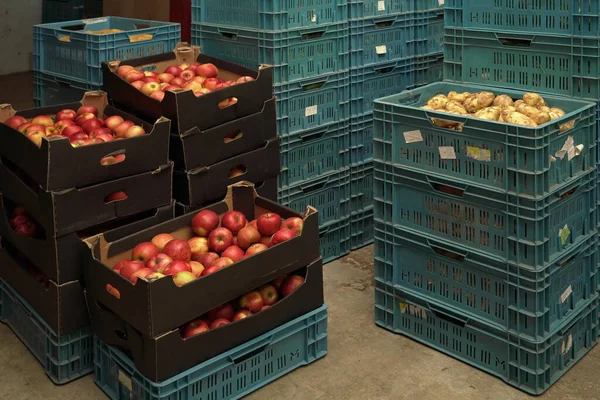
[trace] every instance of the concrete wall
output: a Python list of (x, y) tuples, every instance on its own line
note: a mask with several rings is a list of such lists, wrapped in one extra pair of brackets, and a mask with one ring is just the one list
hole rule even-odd
[(42, 13), (41, 0), (0, 0), (0, 75), (31, 70), (32, 59), (32, 45), (33, 41), (32, 32), (32, 26), (41, 23)]

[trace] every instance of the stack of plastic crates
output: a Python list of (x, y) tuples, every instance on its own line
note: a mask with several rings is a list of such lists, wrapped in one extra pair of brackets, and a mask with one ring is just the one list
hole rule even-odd
[(441, 80), (442, 58), (441, 41), (443, 37), (443, 10), (436, 0), (352, 0), (349, 5), (350, 43), (350, 105), (351, 219), (351, 248), (355, 249), (373, 242), (373, 102), (377, 98), (398, 93), (404, 90), (431, 82)]
[(84, 18), (93, 18), (102, 16), (103, 12), (103, 0), (42, 0), (42, 23), (48, 23), (59, 22), (72, 20), (76, 20)]
[(350, 56), (348, 13), (347, 0), (335, 0), (327, 2), (305, 2), (298, 0), (282, 2), (231, 0), (225, 2), (218, 0), (192, 0), (192, 43), (201, 46), (203, 53), (253, 68), (263, 63), (274, 66), (274, 94), (277, 98), (278, 131), (281, 141), (281, 157), (282, 167), (279, 183), (279, 202), (303, 212), (307, 204), (319, 209), (322, 256), (326, 262), (348, 253), (350, 248), (350, 166), (349, 79), (348, 75)]

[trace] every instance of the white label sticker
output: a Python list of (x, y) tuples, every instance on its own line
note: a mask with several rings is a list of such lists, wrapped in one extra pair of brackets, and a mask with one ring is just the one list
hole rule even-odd
[(456, 159), (455, 149), (451, 146), (440, 146), (438, 148), (441, 160), (442, 159)]
[(315, 11), (312, 11), (311, 14), (311, 22), (316, 22), (317, 20), (317, 16)]
[(305, 115), (306, 117), (314, 115), (318, 113), (318, 105), (312, 105), (314, 106), (307, 107), (305, 110)]
[(564, 354), (568, 352), (572, 347), (572, 334), (570, 334), (568, 338), (562, 344), (562, 353)]
[(408, 131), (403, 133), (405, 141), (405, 143), (410, 144), (408, 143), (422, 142), (423, 140), (421, 132), (418, 130), (414, 130), (416, 131)]
[(568, 298), (572, 293), (572, 286), (570, 285), (562, 294), (560, 298), (561, 303), (565, 303)]
[(378, 3), (378, 11), (385, 11), (385, 1), (383, 0), (379, 0)]
[(86, 19), (82, 20), (82, 23), (86, 25), (89, 25), (99, 23), (107, 22), (107, 18), (95, 18), (93, 19)]
[(481, 149), (476, 147), (468, 146), (467, 147), (467, 157), (475, 159), (475, 160), (488, 162), (491, 161), (491, 151), (487, 149)]
[(443, 6), (445, 4), (445, 0), (438, 0), (438, 2), (439, 6)]
[(378, 45), (380, 46), (376, 46), (376, 54), (380, 55), (385, 54), (387, 53), (387, 49), (386, 45)]
[(569, 136), (561, 149), (555, 153), (555, 157), (562, 160), (566, 154), (567, 155), (574, 147), (574, 140), (572, 136)]
[(568, 159), (569, 161), (576, 157), (580, 155), (584, 149), (584, 145), (582, 143), (581, 145), (575, 146), (568, 151)]
[(132, 382), (131, 378), (126, 375), (123, 371), (119, 370), (119, 382), (126, 388), (130, 391), (130, 395), (132, 392)]

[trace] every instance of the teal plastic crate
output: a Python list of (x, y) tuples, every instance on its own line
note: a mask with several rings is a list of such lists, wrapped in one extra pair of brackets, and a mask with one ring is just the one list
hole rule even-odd
[[(516, 99), (522, 99), (524, 92), (473, 85), (442, 82), (376, 100), (374, 108), (374, 158), (380, 162), (417, 169), (423, 172), (445, 175), (447, 179), (460, 180), (492, 189), (499, 189), (522, 196), (539, 198), (586, 173), (594, 170), (596, 147), (596, 117), (595, 104), (573, 99), (551, 96), (543, 96), (549, 105), (561, 108), (567, 113), (564, 117), (534, 128), (526, 127), (420, 109), (428, 100), (439, 93), (492, 91), (498, 94), (506, 94)], [(451, 121), (462, 125), (462, 131), (448, 129), (434, 125), (432, 118)], [(573, 128), (561, 132), (561, 126), (570, 121), (575, 121)], [(581, 153), (577, 156), (575, 146), (581, 146)], [(564, 148), (572, 152), (571, 156), (563, 152)]]
[(296, 133), (321, 127), (349, 119), (349, 80), (347, 71), (341, 73), (323, 76), (280, 85), (274, 85), (274, 95), (277, 99), (278, 132), (283, 141), (285, 137)]
[(281, 171), (279, 177), (279, 187), (284, 188), (312, 180), (321, 176), (330, 174), (350, 166), (350, 131), (349, 120), (336, 123), (307, 131), (302, 131), (286, 137), (281, 142)]
[(100, 17), (103, 13), (103, 0), (42, 0), (42, 23), (49, 23), (89, 18)]
[[(176, 23), (152, 21), (115, 17), (103, 17), (93, 19), (79, 20), (37, 25), (33, 27), (34, 44), (33, 49), (33, 67), (34, 71), (49, 73), (69, 79), (75, 79), (93, 85), (102, 85), (101, 63), (106, 61), (135, 59), (170, 52), (181, 40), (180, 25)], [(100, 35), (89, 33), (89, 31), (99, 31), (108, 29), (119, 29), (123, 32), (104, 34)]]
[(323, 263), (327, 263), (344, 256), (350, 253), (350, 246), (351, 232), (350, 220), (347, 216), (345, 217), (333, 222), (319, 228), (320, 246)]
[(373, 158), (373, 114), (371, 113), (360, 115), (355, 117), (351, 117), (350, 122), (350, 160), (351, 166), (357, 166), (365, 164), (372, 164)]
[(25, 300), (20, 296), (5, 282), (0, 279), (0, 321), (7, 324), (43, 366), (48, 377), (56, 384), (65, 384), (94, 371), (93, 358), (93, 335), (89, 327), (65, 336), (57, 336)]
[(373, 207), (355, 212), (350, 215), (351, 227), (350, 229), (351, 233), (350, 244), (351, 250), (356, 250), (372, 243), (374, 239), (374, 230)]
[(372, 208), (374, 204), (373, 192), (374, 178), (374, 169), (372, 161), (367, 163), (359, 164), (351, 166), (350, 170), (351, 176), (351, 187), (350, 191), (351, 195), (350, 202), (350, 212), (352, 213), (362, 211), (369, 208)]
[(276, 31), (261, 31), (228, 26), (213, 25), (208, 23), (192, 25), (192, 42), (201, 46), (203, 52), (212, 56), (251, 68), (255, 69), (261, 64), (268, 64), (274, 67), (274, 81), (275, 85), (312, 78), (325, 74), (330, 74), (345, 71), (349, 68), (348, 46), (348, 24), (344, 22), (335, 24), (324, 25), (296, 30)]
[(415, 87), (418, 87), (433, 83), (439, 82), (443, 80), (444, 58), (443, 53), (438, 53), (436, 54), (432, 54), (425, 56), (417, 56), (414, 61), (415, 69)]
[(405, 13), (385, 17), (367, 18), (349, 21), (350, 29), (350, 68), (363, 67), (381, 63), (411, 58), (415, 56), (416, 47), (414, 18), (412, 13)]
[(380, 63), (376, 65), (372, 65), (350, 69), (350, 94), (351, 100), (350, 105), (352, 117), (372, 112), (374, 100), (378, 98), (397, 94), (415, 85), (414, 58)]
[(444, 18), (443, 9), (425, 12), (415, 13), (415, 56), (421, 56), (439, 53), (444, 51)]
[(599, 1), (579, 0), (511, 1), (483, 0), (445, 0), (446, 26), (491, 31), (508, 31), (532, 34), (536, 33), (557, 36), (579, 36), (596, 37), (600, 36), (600, 5)]
[(350, 191), (350, 169), (346, 168), (335, 172), (329, 175), (306, 181), (291, 187), (279, 189), (279, 203), (300, 212), (305, 212), (308, 206), (312, 206), (318, 210), (318, 219), (320, 227), (345, 218), (349, 215)]
[(410, 235), (417, 234), (462, 249), (460, 253), (483, 256), (492, 260), (534, 270), (542, 269), (548, 264), (564, 258), (572, 248), (598, 234), (596, 223), (597, 174), (592, 172), (538, 200), (525, 198), (486, 189), (475, 184), (446, 179), (439, 176), (391, 166), (375, 162), (374, 177), (375, 220), (389, 223)]
[(63, 104), (81, 101), (86, 91), (91, 91), (102, 90), (102, 85), (92, 85), (69, 79), (39, 72), (34, 72), (34, 107), (42, 107), (59, 104)]
[(478, 320), (536, 343), (543, 342), (565, 320), (582, 311), (597, 297), (598, 277), (598, 238), (594, 236), (577, 246), (570, 248), (560, 260), (533, 271), (468, 252), (437, 240), (414, 234), (406, 235), (391, 225), (377, 220), (375, 224), (375, 280), (412, 294), (424, 300), (443, 303), (458, 310), (468, 318)]
[(444, 39), (444, 54), (445, 58), (444, 75), (445, 80), (457, 82), (467, 82), (492, 86), (501, 88), (508, 87), (515, 89), (588, 99), (596, 101), (600, 98), (600, 38), (569, 37), (535, 34), (522, 34), (507, 32), (472, 31), (446, 27)]
[(96, 337), (94, 341), (95, 353), (95, 382), (110, 399), (155, 400), (163, 399), (212, 400), (238, 399), (253, 392), (298, 368), (310, 364), (326, 355), (328, 335), (327, 306), (324, 305), (317, 309), (235, 348), (202, 363), (166, 381), (158, 383), (151, 381), (137, 371), (132, 360), (118, 349), (106, 345)]
[(348, 7), (347, 0), (313, 1), (291, 0), (287, 1), (281, 0), (272, 1), (262, 0), (230, 0), (226, 1), (212, 0), (192, 0), (192, 23), (202, 24), (206, 23), (218, 25), (223, 25), (262, 30), (279, 31), (306, 28), (326, 24), (345, 22), (348, 16)]
[(508, 384), (528, 393), (539, 395), (556, 382), (596, 345), (598, 338), (598, 300), (579, 313), (566, 320), (551, 333), (550, 338), (541, 343), (533, 343), (525, 339), (468, 317), (443, 303), (429, 302), (376, 281), (375, 298), (375, 320), (376, 324), (392, 332), (402, 334), (406, 336), (504, 380)]
[(414, 13), (415, 1), (413, 0), (349, 0), (349, 19), (360, 19), (374, 17), (389, 16), (399, 14), (410, 13)]

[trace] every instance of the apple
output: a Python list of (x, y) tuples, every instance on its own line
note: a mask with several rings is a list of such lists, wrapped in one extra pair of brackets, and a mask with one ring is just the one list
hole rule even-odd
[(232, 244), (232, 240), (233, 236), (230, 230), (226, 228), (222, 227), (218, 227), (209, 233), (208, 241), (210, 249), (215, 252), (220, 253), (226, 249)]
[(224, 258), (228, 258), (234, 261), (235, 262), (237, 262), (245, 258), (245, 252), (240, 247), (235, 245), (230, 245), (226, 250), (225, 249), (221, 255)]
[(136, 89), (141, 91), (143, 87), (145, 84), (146, 83), (140, 80), (141, 81), (135, 81), (131, 83), (132, 86), (136, 88)]
[[(97, 133), (97, 134), (93, 132), (93, 135), (94, 133), (96, 139), (100, 139), (103, 142), (109, 142), (114, 140), (114, 138), (111, 134), (101, 133)], [(116, 158), (114, 157), (112, 157), (115, 162), (113, 163), (117, 163)]]
[(197, 276), (194, 273), (186, 271), (181, 271), (179, 272), (173, 276), (173, 280), (176, 286), (180, 287), (185, 285), (186, 284), (195, 280)]
[(144, 278), (149, 281), (152, 281), (163, 278), (167, 275), (165, 275), (159, 272), (153, 272), (153, 273), (146, 276)]
[(27, 119), (21, 116), (14, 116), (9, 118), (3, 123), (16, 130), (19, 126), (28, 122)]
[(191, 222), (192, 229), (196, 235), (203, 237), (208, 237), (211, 232), (219, 225), (219, 218), (217, 214), (213, 211), (209, 210), (202, 210), (194, 216)]
[(280, 288), (280, 292), (282, 297), (286, 297), (296, 290), (300, 286), (304, 283), (304, 277), (297, 275), (291, 275), (286, 277), (282, 284)]
[(84, 106), (86, 105), (82, 106), (77, 110), (77, 116), (79, 116), (90, 113), (94, 115), (95, 118), (98, 114), (98, 110), (97, 107), (93, 106)]
[(263, 306), (263, 300), (260, 292), (256, 291), (251, 291), (240, 298), (239, 303), (239, 307), (242, 309), (246, 309), (254, 313), (259, 312)]
[(210, 329), (215, 329), (225, 325), (227, 325), (231, 322), (225, 319), (217, 319), (210, 324)]
[(277, 232), (271, 237), (271, 246), (274, 246), (278, 244), (291, 239), (295, 237), (296, 236), (296, 232), (289, 229), (282, 229)]
[(242, 76), (236, 80), (236, 84), (246, 83), (247, 82), (254, 81), (254, 78), (249, 76)]
[(268, 247), (271, 247), (271, 237), (269, 236), (262, 236), (261, 239), (260, 244), (262, 244)]
[(152, 71), (143, 71), (144, 75), (148, 77), (156, 77), (159, 75), (156, 72)]
[(249, 257), (255, 254), (259, 253), (268, 249), (268, 246), (264, 244), (260, 243), (255, 243), (250, 246), (247, 250), (245, 254), (246, 257)]
[(255, 219), (251, 221), (250, 220), (249, 225), (250, 225), (254, 227), (254, 228), (258, 230), (257, 220)]
[(133, 250), (132, 249), (131, 259), (143, 262), (145, 264), (151, 259), (158, 255), (160, 251), (157, 246), (156, 246), (150, 242), (142, 242), (135, 246)]
[(106, 127), (107, 127), (113, 131), (114, 131), (117, 126), (124, 122), (124, 118), (118, 115), (114, 115), (105, 119), (104, 124), (105, 122)]
[(23, 223), (15, 227), (14, 231), (19, 235), (27, 237), (34, 237), (37, 229), (36, 230), (36, 226), (33, 222), (29, 221), (25, 223)]
[(74, 120), (60, 120), (55, 123), (55, 127), (59, 133), (63, 134), (62, 133), (66, 127), (71, 126), (77, 126)]
[(130, 83), (137, 81), (141, 81), (145, 76), (142, 72), (135, 70), (131, 70), (127, 75), (125, 78), (126, 81)]
[(42, 115), (34, 117), (31, 121), (31, 123), (35, 125), (41, 125), (45, 127), (49, 127), (54, 125), (54, 121), (48, 116)]
[(303, 221), (301, 218), (297, 217), (291, 217), (282, 222), (281, 229), (288, 229), (294, 231), (297, 235), (301, 234), (301, 233), (303, 229)]
[(188, 81), (183, 85), (183, 89), (188, 90), (192, 90), (193, 92), (198, 91), (202, 89), (202, 85), (200, 83), (193, 81)]
[(165, 92), (161, 90), (158, 90), (156, 91), (150, 95), (150, 97), (160, 102), (162, 102), (164, 98), (165, 94)]
[(91, 118), (93, 119), (89, 119), (84, 122), (83, 122), (81, 126), (84, 131), (89, 134), (91, 132), (96, 129), (103, 127), (104, 125), (100, 120), (96, 118)]
[(175, 77), (169, 84), (180, 88), (184, 85), (186, 81), (183, 78), (179, 77)]
[(182, 72), (182, 70), (176, 66), (170, 66), (165, 69), (164, 73), (172, 75), (175, 77), (179, 77)]
[(203, 88), (197, 89), (199, 90), (194, 91), (194, 95), (197, 97), (203, 96), (204, 95), (211, 92), (210, 91), (210, 90)]
[(149, 275), (155, 273), (153, 272), (156, 272), (149, 268), (143, 268), (134, 272), (130, 275), (129, 280), (135, 285), (138, 279), (139, 278), (144, 278)]
[(208, 240), (204, 237), (194, 237), (188, 240), (188, 241), (192, 254), (192, 259), (197, 259), (201, 255), (209, 252)]
[(148, 82), (142, 87), (141, 91), (145, 94), (149, 96), (153, 93), (161, 89), (159, 84), (156, 82)]
[(263, 300), (263, 305), (269, 305), (269, 306), (274, 304), (278, 301), (279, 297), (277, 289), (275, 286), (268, 284), (262, 286), (259, 290), (260, 293)]
[(32, 125), (31, 123), (27, 122), (26, 122), (17, 127), (17, 130), (23, 134), (25, 134), (28, 127)]
[(26, 134), (26, 137), (31, 141), (38, 147), (41, 147), (42, 141), (45, 136), (45, 133), (40, 131), (34, 131)]
[(90, 138), (94, 138), (99, 136), (97, 135), (107, 135), (114, 139), (112, 136), (112, 132), (109, 128), (105, 127), (99, 127), (101, 128), (97, 128), (89, 132), (89, 133)]
[(240, 310), (234, 315), (232, 321), (234, 322), (242, 319), (247, 318), (253, 315), (249, 310)]
[(196, 258), (195, 260), (205, 266), (208, 265), (208, 266), (212, 265), (213, 262), (219, 258), (218, 254), (213, 252), (210, 252), (203, 254)]
[(203, 85), (204, 87), (212, 91), (216, 90), (217, 86), (218, 84), (219, 86), (219, 82), (216, 78), (212, 77), (211, 77), (206, 79)]
[(25, 133), (36, 132), (45, 132), (46, 130), (46, 126), (38, 124), (30, 124), (25, 131)]
[(149, 259), (146, 263), (146, 267), (158, 272), (162, 273), (168, 266), (173, 261), (170, 257), (163, 253), (160, 253)]
[[(221, 82), (215, 86), (214, 90), (218, 90), (226, 88), (231, 86), (229, 83), (225, 82)], [(230, 105), (230, 99), (226, 99), (227, 103), (225, 106)]]
[(120, 294), (118, 290), (111, 285), (109, 284), (106, 285), (106, 290), (112, 295), (118, 299), (120, 299)]
[(160, 82), (168, 83), (172, 81), (175, 77), (175, 76), (169, 73), (162, 73), (157, 76)]
[(122, 191), (118, 191), (110, 194), (106, 197), (105, 202), (109, 203), (109, 202), (125, 200), (128, 196), (126, 192)]
[(238, 246), (237, 245), (239, 244), (237, 244), (238, 242), (237, 235), (234, 235), (232, 239), (232, 245)]
[(182, 89), (178, 86), (175, 86), (171, 84), (169, 84), (162, 88), (162, 89), (164, 92), (169, 91), (178, 90)]
[(192, 270), (192, 272), (197, 278), (201, 276), (205, 268), (204, 267), (202, 264), (196, 261), (190, 261), (189, 264)]
[(236, 211), (228, 211), (222, 216), (221, 221), (221, 226), (230, 230), (232, 234), (236, 234), (243, 228), (247, 225), (247, 220), (243, 213)]
[(178, 239), (173, 239), (166, 244), (163, 249), (163, 253), (169, 256), (175, 261), (180, 261), (189, 262), (191, 258), (191, 250), (189, 245), (186, 241)]
[(82, 132), (84, 132), (82, 128), (80, 126), (74, 125), (69, 125), (71, 126), (66, 126), (61, 132), (61, 134), (67, 137), (69, 137), (75, 134)]
[(173, 261), (162, 271), (156, 271), (162, 273), (165, 275), (169, 275), (173, 276), (177, 274), (182, 271), (192, 272), (192, 270), (190, 266), (187, 262), (181, 261)]
[(120, 273), (121, 269), (128, 263), (131, 261), (129, 260), (125, 259), (116, 263), (113, 267), (113, 271), (117, 272), (115, 273)]
[(210, 321), (214, 321), (218, 319), (223, 319), (232, 320), (234, 313), (234, 309), (231, 303), (225, 303), (216, 307), (208, 312), (207, 316)]
[(159, 251), (163, 251), (164, 246), (170, 241), (173, 240), (173, 236), (169, 235), (171, 234), (162, 233), (157, 235), (153, 237), (151, 241), (159, 250)]
[(286, 278), (286, 276), (281, 276), (279, 277), (274, 279), (271, 283), (279, 291), (283, 283)]
[(201, 276), (206, 276), (219, 271), (221, 268), (222, 267), (215, 266), (211, 266), (209, 267), (204, 269), (202, 273), (201, 272)]
[(78, 116), (75, 121), (77, 125), (81, 126), (86, 120), (96, 118), (96, 116), (92, 113), (86, 113)]
[(47, 136), (54, 136), (59, 135), (58, 129), (53, 126), (50, 127), (46, 127), (45, 134)]
[(259, 216), (257, 220), (257, 225), (258, 229), (262, 235), (266, 236), (270, 236), (274, 234), (281, 229), (281, 218), (278, 214), (272, 213), (266, 213)]
[(189, 64), (185, 63), (183, 63), (179, 65), (178, 64), (178, 68), (183, 71), (189, 68)]
[(245, 174), (245, 170), (237, 167), (231, 170), (229, 174), (229, 178), (232, 178), (240, 176), (244, 174)]
[(130, 127), (134, 126), (134, 122), (127, 120), (118, 125), (114, 130), (116, 136), (124, 138), (126, 133)]
[(89, 137), (85, 132), (81, 131), (82, 132), (78, 132), (68, 137), (71, 143), (72, 143), (83, 140), (89, 139)]
[(156, 77), (147, 76), (142, 79), (142, 82), (147, 83), (158, 83), (160, 86), (161, 81)]
[(17, 215), (13, 218), (10, 220), (10, 224), (13, 229), (17, 227), (17, 226), (25, 223), (30, 222), (30, 220), (28, 216), (23, 214), (24, 215)]
[(218, 70), (216, 66), (214, 64), (210, 63), (200, 64), (196, 69), (196, 74), (207, 78), (216, 78), (218, 74)]
[(18, 206), (14, 208), (12, 212), (12, 216), (15, 217), (21, 215), (26, 215), (27, 213), (24, 207), (22, 206)]
[(138, 261), (133, 261), (127, 260), (122, 267), (119, 272), (124, 278), (129, 280), (132, 274), (137, 271), (145, 268), (145, 266), (142, 262)]
[(193, 79), (193, 81), (200, 84), (201, 86), (205, 82), (206, 78), (201, 76), (195, 76)]
[(124, 78), (135, 68), (129, 65), (122, 65), (124, 66), (119, 66), (116, 73), (118, 73), (116, 74), (122, 78)]
[(145, 130), (141, 127), (136, 125), (132, 125), (134, 126), (129, 127), (125, 134), (124, 138), (130, 138), (142, 136), (146, 134)]
[(254, 244), (260, 242), (261, 236), (260, 232), (254, 227), (250, 225), (247, 225), (238, 232), (237, 237), (237, 245), (243, 249), (247, 249)]
[(194, 336), (198, 335), (209, 330), (209, 325), (205, 321), (201, 319), (196, 320), (192, 321), (187, 324), (186, 325), (181, 333), (181, 337), (185, 339)]
[(234, 263), (235, 262), (231, 259), (227, 257), (222, 257), (212, 262), (211, 267), (218, 267), (219, 269), (224, 268)]
[(184, 79), (186, 81), (191, 81), (197, 75), (190, 69), (185, 69), (180, 75), (180, 77)]

